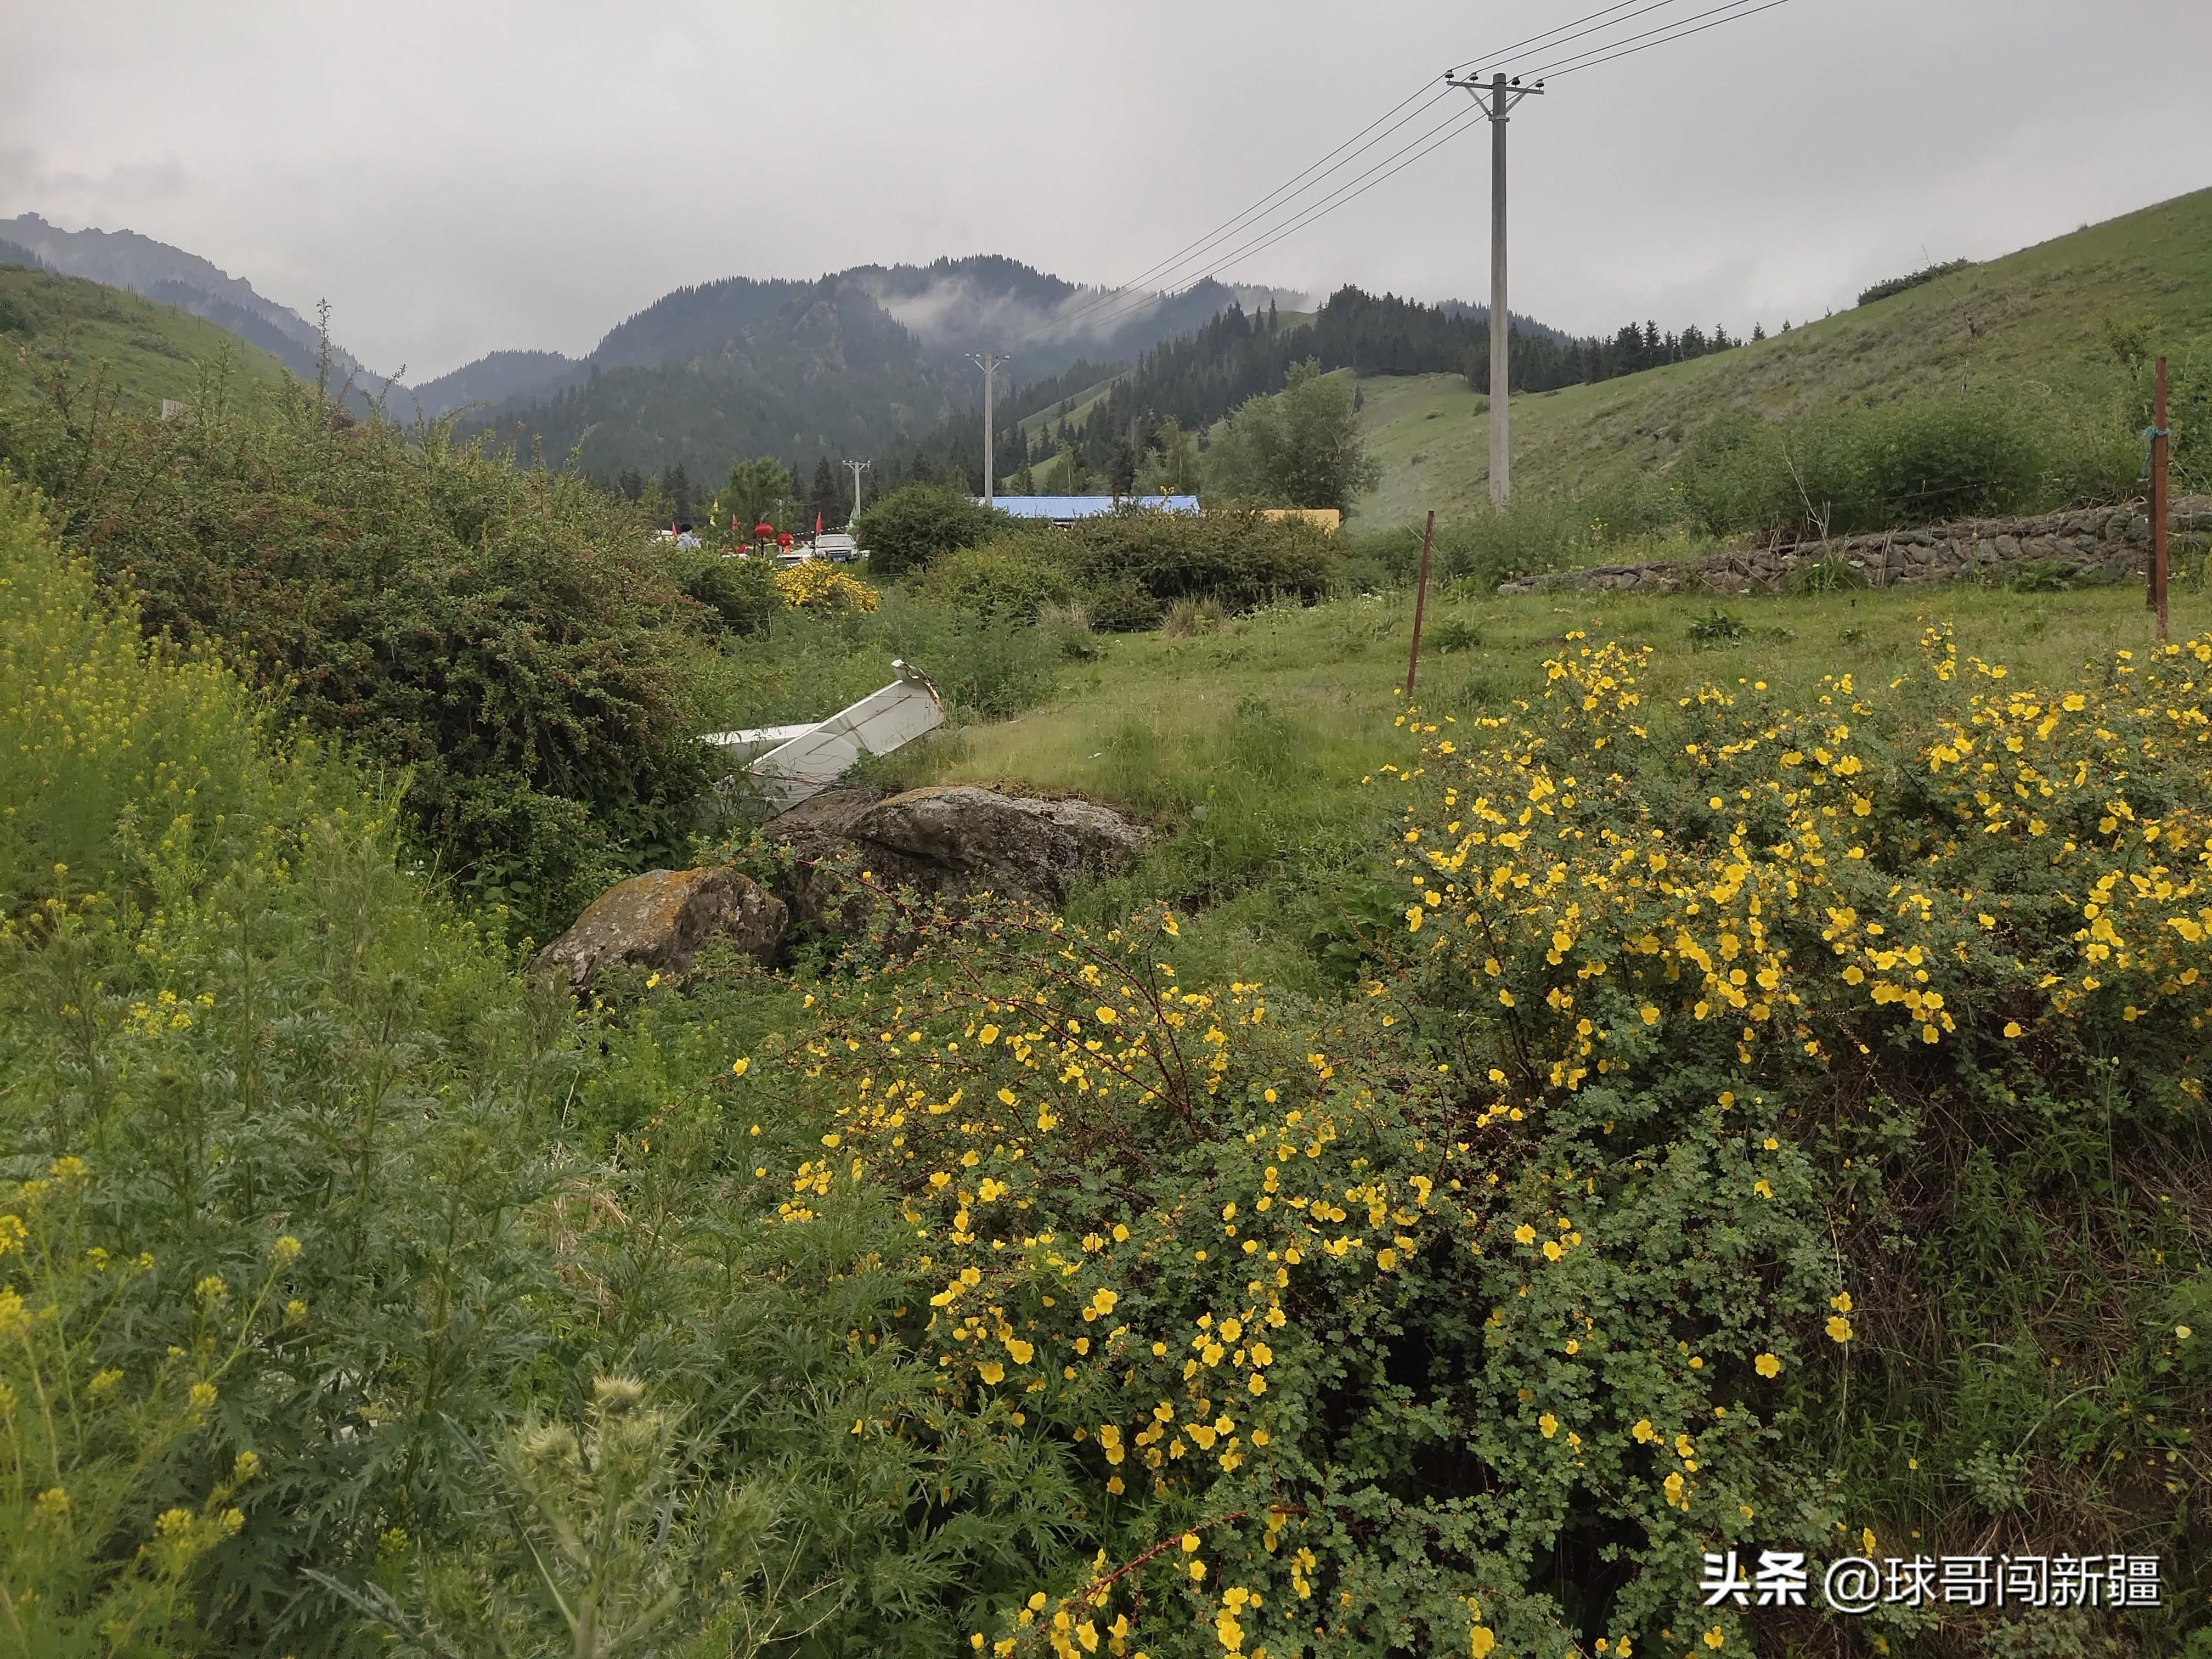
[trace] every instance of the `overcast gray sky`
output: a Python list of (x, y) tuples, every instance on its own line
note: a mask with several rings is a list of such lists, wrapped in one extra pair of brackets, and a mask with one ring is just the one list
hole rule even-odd
[[(854, 264), (999, 252), (1081, 282), (1121, 283), (1233, 216), (1446, 68), (1596, 9), (1605, 0), (1416, 0), (1224, 5), (1206, 0), (951, 0), (899, 5), (875, 0), (390, 1), (343, 6), (287, 0), (0, 0), (0, 217), (33, 210), (66, 227), (131, 228), (202, 255), (303, 313), (327, 295), (338, 337), (375, 368), (422, 380), (495, 347), (587, 350), (606, 328), (675, 285), (732, 275), (809, 276)], [(2212, 6), (2203, 0), (1792, 0), (1698, 39), (1562, 78), (1513, 125), (1515, 308), (1577, 331), (1609, 331), (1632, 316), (1748, 328), (1848, 305), (1865, 282), (1948, 256), (1986, 257), (2212, 183), (2203, 67), (2212, 61)], [(1346, 280), (1424, 297), (1480, 297), (1487, 282), (1487, 140), (1471, 133), (1223, 276), (1322, 290)]]

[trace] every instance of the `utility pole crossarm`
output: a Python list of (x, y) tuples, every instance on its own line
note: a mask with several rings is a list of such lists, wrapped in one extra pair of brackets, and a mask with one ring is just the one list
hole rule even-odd
[(1492, 125), (1493, 136), (1490, 401), (1490, 492), (1494, 508), (1503, 511), (1510, 498), (1510, 321), (1507, 248), (1507, 129), (1513, 109), (1526, 97), (1543, 94), (1543, 83), (1523, 87), (1500, 72), (1486, 80), (1445, 76), (1445, 83), (1467, 90)]

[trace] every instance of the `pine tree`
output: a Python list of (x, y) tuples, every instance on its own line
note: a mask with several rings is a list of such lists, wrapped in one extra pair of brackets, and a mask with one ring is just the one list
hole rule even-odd
[(660, 492), (674, 518), (680, 521), (690, 520), (692, 512), (691, 485), (682, 463), (676, 463), (664, 470), (659, 481)]

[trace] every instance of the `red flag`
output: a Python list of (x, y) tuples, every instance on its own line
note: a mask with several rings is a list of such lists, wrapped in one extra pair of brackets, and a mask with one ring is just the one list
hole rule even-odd
[(823, 527), (822, 513), (817, 512), (816, 532), (817, 538), (823, 532)]

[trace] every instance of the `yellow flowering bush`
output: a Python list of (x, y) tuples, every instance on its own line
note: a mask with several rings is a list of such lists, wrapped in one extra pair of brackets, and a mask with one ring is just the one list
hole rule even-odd
[[(1452, 1047), (1411, 1033), (1387, 994), (1333, 1008), (1248, 984), (1187, 989), (1164, 960), (1177, 923), (1164, 911), (1097, 938), (1042, 915), (954, 928), (957, 949), (904, 974), (828, 994), (829, 1020), (787, 1056), (787, 1085), (823, 1105), (816, 1146), (778, 1176), (770, 1227), (824, 1227), (854, 1199), (880, 1194), (910, 1231), (915, 1302), (877, 1330), (933, 1365), (944, 1410), (980, 1416), (1014, 1441), (1060, 1446), (1090, 1492), (1081, 1517), (1092, 1561), (1075, 1577), (1052, 1576), (975, 1631), (994, 1653), (1386, 1652), (1395, 1640), (1459, 1647), (1476, 1627), (1522, 1651), (1566, 1651), (1565, 1613), (1534, 1581), (1561, 1531), (1595, 1504), (1653, 1534), (1644, 1603), (1624, 1610), (1626, 1626), (1695, 1583), (1699, 1516), (1780, 1502), (1765, 1380), (1751, 1356), (1790, 1351), (1776, 1306), (1815, 1307), (1832, 1278), (1802, 1206), (1773, 1206), (1749, 1243), (1787, 1259), (1778, 1297), (1748, 1250), (1675, 1284), (1739, 1205), (1710, 1175), (1741, 1164), (1726, 1108), (1712, 1102), (1650, 1163), (1597, 1159), (1575, 1129), (1547, 1138), (1474, 1102)], [(1631, 1309), (1670, 1299), (1705, 1334), (1659, 1352), (1632, 1336)], [(1657, 1421), (1673, 1450), (1649, 1487), (1636, 1480)], [(1807, 1185), (1802, 1158), (1765, 1160), (1794, 1195)], [(894, 1417), (855, 1431), (913, 1432)]]
[(829, 561), (810, 560), (776, 570), (774, 581), (786, 605), (795, 609), (820, 611), (872, 612), (878, 609), (880, 597), (877, 590)]
[(0, 1187), (0, 1572), (14, 1643), (24, 1651), (163, 1651), (191, 1645), (195, 1619), (190, 1589), (206, 1556), (240, 1531), (245, 1516), (234, 1500), (260, 1471), (256, 1453), (240, 1451), (193, 1505), (166, 1504), (147, 1526), (142, 1516), (160, 1496), (176, 1492), (186, 1455), (208, 1437), (225, 1378), (256, 1338), (279, 1272), (298, 1255), (297, 1241), (282, 1237), (270, 1253), (258, 1289), (240, 1305), (222, 1278), (204, 1276), (185, 1316), (189, 1346), (171, 1345), (163, 1357), (136, 1357), (120, 1338), (155, 1271), (155, 1261), (94, 1243), (92, 1174), (80, 1158), (63, 1157), (41, 1176)]
[(2128, 651), (2056, 691), (2017, 686), (2000, 665), (1959, 660), (1947, 629), (1929, 629), (1925, 666), (1891, 684), (1879, 709), (1849, 675), (1829, 678), (1813, 709), (1775, 708), (1756, 692), (1708, 687), (1670, 710), (1650, 710), (1636, 682), (1638, 653), (1589, 645), (1553, 663), (1540, 720), (1481, 720), (1467, 737), (1411, 717), (1426, 741), (1405, 837), (1414, 900), (1406, 921), (1462, 996), (1503, 1009), (1496, 1110), (1585, 1087), (1659, 1044), (1746, 1064), (1778, 1048), (1822, 1073), (1869, 1065), (1876, 1047), (2039, 1042), (2080, 1052), (2088, 1029), (2125, 1035), (2147, 1083), (2172, 1104), (2202, 1097), (2202, 1020), (2212, 993), (2212, 894), (2204, 883), (2212, 811), (2202, 780), (2212, 737), (2212, 642), (2196, 640), (2139, 660)]
[[(902, 971), (825, 993), (826, 1022), (787, 1055), (782, 1085), (815, 1113), (811, 1147), (762, 1176), (771, 1229), (817, 1228), (871, 1194), (898, 1206), (916, 1297), (876, 1331), (934, 1366), (944, 1409), (996, 1424), (1011, 1443), (1057, 1445), (1089, 1492), (1075, 1531), (1087, 1552), (975, 1624), (994, 1654), (1502, 1651), (1564, 1655), (1600, 1632), (1620, 1651), (1684, 1632), (1747, 1640), (1736, 1611), (1698, 1606), (1705, 1551), (1800, 1547), (1818, 1558), (1903, 1500), (1820, 1435), (1814, 1404), (1907, 1316), (1896, 1292), (1884, 1182), (1929, 1104), (1966, 1089), (1979, 1111), (2021, 1110), (2029, 1086), (2094, 1098), (2098, 1068), (2117, 1063), (2138, 1113), (2195, 1121), (2206, 1009), (2206, 641), (2085, 672), (2078, 686), (2028, 690), (1929, 629), (1922, 664), (1873, 691), (1837, 674), (1800, 710), (1744, 684), (1651, 703), (1639, 651), (1579, 641), (1547, 667), (1547, 693), (1499, 719), (1403, 718), (1415, 747), (1387, 776), (1407, 800), (1398, 848), (1410, 969), (1376, 973), (1352, 1006), (1316, 1004), (1254, 984), (1186, 988), (1168, 963), (1176, 924), (1164, 911), (1098, 936), (1041, 916), (962, 923)], [(1903, 1385), (1858, 1385), (1894, 1414)], [(893, 1416), (859, 1431), (911, 1432)]]

